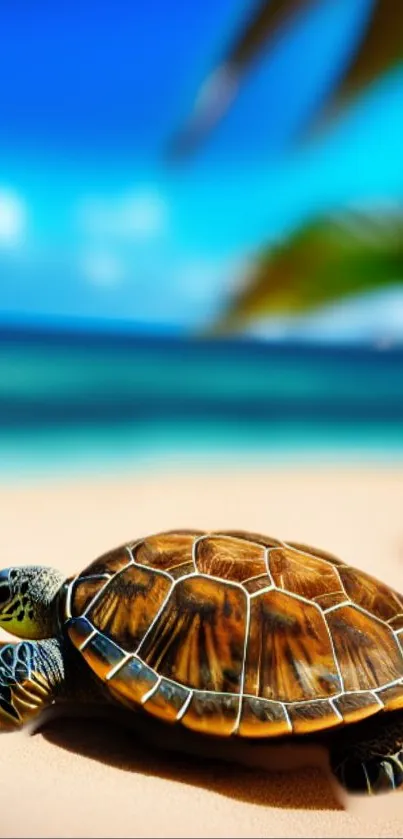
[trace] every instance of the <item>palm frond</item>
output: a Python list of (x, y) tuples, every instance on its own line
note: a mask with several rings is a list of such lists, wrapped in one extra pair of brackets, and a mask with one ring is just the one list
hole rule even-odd
[(397, 284), (403, 285), (403, 213), (348, 213), (313, 221), (300, 228), (286, 241), (257, 255), (241, 290), (232, 299), (223, 315), (214, 328), (215, 333), (236, 331), (255, 319), (271, 315), (299, 315), (316, 309), (330, 302), (372, 290)]
[[(254, 60), (262, 51), (269, 50), (274, 46), (278, 35), (289, 21), (296, 18), (298, 13), (310, 10), (314, 0), (259, 0), (246, 17), (237, 36), (213, 69), (209, 78), (205, 80), (195, 99), (192, 111), (171, 142), (169, 150), (170, 156), (180, 160), (195, 151), (209, 135), (235, 99), (247, 71)], [(317, 111), (309, 117), (303, 131), (310, 133), (313, 128), (327, 126), (330, 118), (339, 113), (348, 100), (361, 93), (371, 83), (403, 59), (403, 16), (396, 0), (374, 0), (374, 4), (357, 45), (337, 82)]]

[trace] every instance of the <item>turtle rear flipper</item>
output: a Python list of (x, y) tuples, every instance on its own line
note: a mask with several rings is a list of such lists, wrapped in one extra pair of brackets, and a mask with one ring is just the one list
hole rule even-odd
[(339, 782), (349, 793), (359, 793), (376, 794), (396, 789), (403, 785), (403, 713), (375, 717), (361, 725), (353, 741), (346, 741), (344, 745), (340, 744), (331, 751), (331, 769)]
[(25, 641), (17, 643), (8, 643), (0, 646), (0, 731), (17, 729), (40, 713), (44, 708), (52, 703), (64, 680), (64, 670), (63, 659), (59, 643), (55, 638), (42, 641)]

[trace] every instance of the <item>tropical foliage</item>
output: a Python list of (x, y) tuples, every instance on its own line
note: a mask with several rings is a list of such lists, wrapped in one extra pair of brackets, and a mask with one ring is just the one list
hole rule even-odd
[[(246, 17), (234, 42), (230, 44), (195, 97), (193, 109), (173, 140), (171, 148), (179, 158), (194, 152), (204, 140), (234, 101), (252, 63), (265, 50), (271, 50), (287, 23), (310, 11), (314, 4), (314, 0), (258, 0)], [(327, 98), (323, 100), (318, 110), (308, 118), (307, 130), (320, 126), (325, 127), (331, 118), (338, 114), (346, 103), (361, 93), (373, 82), (403, 60), (403, 18), (397, 0), (373, 0), (362, 34)]]
[(265, 315), (296, 314), (311, 311), (335, 300), (398, 284), (403, 287), (403, 213), (391, 212), (365, 213), (352, 212), (310, 222), (301, 227), (287, 240), (259, 254), (249, 271), (241, 289), (231, 302), (225, 314), (217, 326), (218, 331), (230, 331)]

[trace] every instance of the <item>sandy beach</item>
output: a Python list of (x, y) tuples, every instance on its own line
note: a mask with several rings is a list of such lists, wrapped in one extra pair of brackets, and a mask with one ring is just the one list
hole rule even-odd
[[(321, 769), (297, 769), (289, 773), (272, 773), (211, 760), (168, 754), (140, 743), (118, 724), (73, 719), (56, 721), (33, 736), (24, 732), (1, 737), (2, 768), (0, 837), (266, 837), (403, 837), (403, 794), (339, 803)], [(177, 527), (250, 529), (323, 547), (401, 590), (403, 586), (403, 466), (345, 465), (264, 466), (252, 470), (235, 468), (155, 471), (61, 479), (42, 478), (0, 487), (0, 565), (35, 563), (55, 565), (69, 575), (112, 546), (148, 533)]]

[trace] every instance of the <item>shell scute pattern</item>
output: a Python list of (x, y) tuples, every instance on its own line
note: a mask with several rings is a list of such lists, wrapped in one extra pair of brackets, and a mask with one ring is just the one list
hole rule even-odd
[[(155, 689), (159, 682), (158, 675), (146, 665), (137, 656), (132, 656), (128, 659), (123, 656), (121, 660), (121, 665), (114, 673), (112, 669), (109, 674), (108, 685), (113, 696), (120, 702), (130, 707), (138, 707), (149, 694)], [(114, 674), (110, 678), (110, 673)]]
[[(112, 578), (103, 589), (103, 593), (89, 609), (88, 616), (95, 628), (103, 633), (116, 643), (129, 652), (135, 652), (165, 599), (171, 587), (171, 581), (164, 575), (155, 573), (152, 569), (138, 567), (134, 564), (130, 564)], [(135, 600), (136, 607), (132, 608)]]
[(335, 567), (319, 558), (307, 555), (301, 560), (301, 552), (292, 548), (286, 547), (270, 551), (270, 572), (277, 587), (289, 592), (297, 594), (310, 600), (320, 596), (337, 592), (342, 592), (342, 583)]
[(179, 530), (154, 535), (105, 554), (86, 568), (70, 586), (66, 611), (68, 635), (93, 671), (105, 681), (113, 698), (130, 707), (141, 706), (149, 713), (171, 723), (178, 722), (196, 731), (224, 736), (271, 737), (312, 732), (359, 720), (384, 709), (403, 708), (403, 634), (403, 602), (401, 596), (365, 573), (349, 566), (331, 554), (299, 543), (284, 542), (256, 533)]
[(403, 613), (399, 613), (399, 614), (395, 616), (391, 619), (388, 621), (388, 625), (395, 631), (398, 633), (403, 631)]
[(169, 572), (173, 569), (179, 567), (192, 561), (192, 557), (193, 545), (196, 538), (204, 534), (195, 531), (175, 531), (171, 532), (158, 534), (148, 537), (139, 544), (133, 550), (133, 555), (136, 563), (148, 566), (156, 570)]
[(246, 657), (245, 692), (268, 699), (290, 702), (322, 698), (340, 693), (341, 687), (331, 641), (324, 617), (316, 606), (277, 590), (272, 590), (257, 595), (252, 601), (249, 640)]
[(289, 707), (289, 714), (292, 727), (294, 733), (299, 734), (309, 733), (313, 729), (317, 731), (332, 728), (340, 724), (340, 715), (330, 701), (318, 701), (316, 702), (303, 702), (294, 704)]
[(371, 693), (346, 693), (334, 700), (334, 704), (342, 716), (345, 722), (354, 722), (374, 714), (381, 710), (382, 705), (377, 699), (375, 694)]
[(397, 679), (403, 675), (403, 659), (399, 645), (391, 630), (384, 624), (363, 612), (353, 605), (339, 607), (327, 615), (327, 619), (330, 629), (345, 688), (347, 691), (372, 690)]
[(83, 650), (83, 654), (91, 669), (95, 668), (99, 676), (104, 680), (112, 668), (119, 664), (121, 660), (121, 648), (102, 633), (97, 632), (89, 638)]
[(270, 536), (254, 532), (247, 532), (240, 530), (223, 530), (221, 531), (215, 531), (210, 533), (210, 536), (224, 536), (235, 539), (242, 540), (243, 542), (260, 544), (264, 547), (269, 548), (278, 547), (282, 545), (282, 541), (276, 539)]
[(70, 590), (68, 598), (71, 613), (74, 617), (78, 617), (84, 613), (88, 607), (105, 586), (106, 582), (130, 563), (130, 554), (126, 546), (122, 546), (112, 551), (107, 552), (95, 560), (80, 573), (77, 578), (70, 583)]
[(188, 708), (182, 719), (184, 726), (194, 731), (210, 734), (225, 736), (230, 736), (234, 731), (236, 724), (239, 708), (239, 697), (231, 694), (225, 693), (194, 691)]
[(118, 572), (130, 562), (130, 555), (125, 544), (104, 554), (95, 560), (79, 574), (79, 579), (103, 575), (113, 576), (117, 572)]
[(339, 558), (333, 554), (318, 548), (305, 544), (292, 541), (287, 541), (285, 544), (289, 547), (293, 548), (305, 555), (309, 555), (324, 560), (329, 563), (336, 566), (345, 566), (345, 563)]
[(345, 590), (353, 602), (380, 619), (386, 621), (393, 619), (399, 611), (403, 611), (403, 607), (399, 595), (391, 589), (368, 574), (352, 567), (340, 568), (340, 576)]
[(195, 547), (195, 562), (196, 568), (200, 573), (222, 578), (229, 581), (241, 583), (251, 578), (266, 574), (265, 550), (262, 545), (223, 536), (211, 536), (199, 540)]
[(156, 689), (143, 702), (144, 708), (150, 713), (157, 717), (169, 722), (175, 722), (179, 713), (191, 695), (190, 691), (182, 686), (167, 679), (163, 679), (156, 685)]
[(243, 696), (239, 729), (240, 736), (257, 738), (262, 737), (287, 735), (291, 729), (289, 717), (285, 707), (282, 703), (249, 696)]
[(140, 647), (139, 654), (146, 663), (162, 675), (199, 690), (240, 693), (246, 626), (246, 596), (240, 588), (203, 577), (189, 577), (178, 581), (163, 611), (158, 618), (150, 634)]

